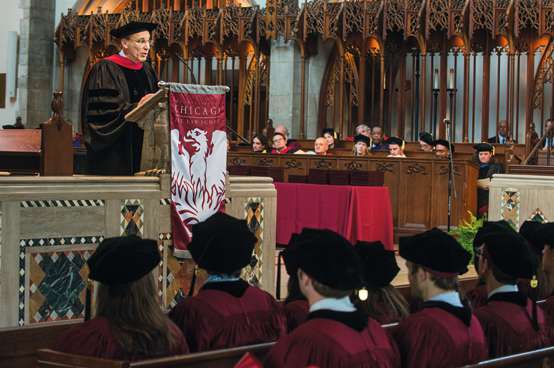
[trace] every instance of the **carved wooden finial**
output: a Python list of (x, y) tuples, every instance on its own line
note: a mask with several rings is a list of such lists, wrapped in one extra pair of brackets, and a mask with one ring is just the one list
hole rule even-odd
[(63, 99), (63, 92), (59, 91), (55, 91), (53, 94), (53, 99), (51, 105), (52, 111), (53, 113), (51, 119), (51, 123), (56, 124), (59, 130), (64, 122), (63, 119), (63, 106), (64, 108)]

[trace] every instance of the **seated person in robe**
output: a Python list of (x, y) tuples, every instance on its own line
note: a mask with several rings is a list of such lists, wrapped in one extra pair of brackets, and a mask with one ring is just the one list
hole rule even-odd
[(471, 256), (453, 237), (435, 227), (434, 229), (409, 237), (401, 237), (399, 241), (399, 253), (406, 261), (412, 297), (423, 299), (422, 309), (401, 321), (395, 332), (396, 339), (403, 359), (403, 367), (457, 367), (478, 362), (487, 358), (487, 345), (481, 325), (469, 307), (463, 305), (458, 294), (458, 275), (465, 273)]
[(120, 40), (121, 51), (100, 61), (93, 66), (84, 83), (82, 91), (81, 108), (87, 151), (87, 164), (90, 175), (132, 175), (140, 170), (142, 147), (144, 132), (136, 123), (125, 121), (125, 115), (151, 97), (158, 90), (156, 74), (147, 59), (151, 45), (151, 32), (157, 26), (153, 23), (132, 22), (110, 31), (111, 36)]
[(126, 360), (136, 360), (182, 354), (187, 354), (189, 350), (185, 339), (179, 329), (162, 311), (155, 280), (151, 271), (159, 265), (160, 259), (157, 242), (153, 240), (144, 240), (134, 236), (105, 239), (98, 247), (94, 254), (87, 261), (90, 270), (89, 279), (98, 281), (95, 317), (73, 328), (63, 335), (56, 344), (55, 349), (67, 353), (84, 355), (107, 359)]
[(274, 134), (279, 133), (283, 135), (286, 139), (287, 153), (294, 153), (299, 150), (301, 149), (300, 145), (296, 140), (292, 139), (287, 128), (282, 124), (278, 124), (275, 128), (274, 130)]
[(378, 322), (370, 318), (352, 304), (349, 297), (355, 289), (362, 287), (361, 268), (360, 260), (352, 245), (341, 236), (329, 230), (312, 230), (308, 241), (298, 242), (296, 263), (300, 289), (307, 299), (310, 306), (308, 320), (300, 325), (288, 335), (281, 337), (268, 354), (266, 361), (266, 367), (297, 367), (316, 366), (320, 368), (343, 367), (399, 367), (398, 353), (394, 343)]
[(405, 147), (405, 143), (403, 139), (396, 137), (390, 137), (387, 142), (389, 149), (389, 155), (386, 156), (388, 157), (399, 158), (406, 158), (406, 156), (404, 152)]
[(536, 271), (536, 277), (538, 281), (538, 286), (536, 290), (529, 289), (530, 284), (521, 280), (518, 284), (518, 288), (527, 295), (531, 295), (531, 291), (537, 291), (537, 299), (545, 299), (549, 297), (551, 293), (551, 287), (542, 266), (543, 260), (543, 255), (547, 238), (544, 237), (543, 233), (546, 232), (549, 225), (534, 221), (526, 221), (520, 226), (519, 234), (526, 239), (531, 249), (537, 258), (538, 263), (539, 265)]
[[(541, 306), (545, 313), (550, 326), (554, 326), (554, 223), (550, 222), (541, 225), (540, 234), (541, 241), (544, 245), (544, 248), (541, 268), (543, 269), (549, 290), (549, 295)], [(550, 338), (553, 339), (554, 335)]]
[(328, 154), (328, 144), (326, 139), (322, 137), (318, 137), (314, 142), (314, 151), (305, 151), (299, 150), (294, 153), (297, 154), (305, 154), (314, 155), (327, 156)]
[(388, 143), (387, 143), (384, 135), (383, 130), (380, 126), (374, 126), (371, 131), (371, 135), (372, 143), (370, 150), (373, 151), (387, 151), (389, 150)]
[(425, 152), (432, 152), (433, 150), (433, 140), (434, 142), (433, 136), (429, 133), (425, 132), (421, 132), (420, 134), (419, 132), (419, 139), (418, 141), (420, 145), (420, 149)]
[(362, 266), (364, 271), (365, 287), (359, 291), (357, 296), (354, 296), (354, 301), (357, 306), (382, 325), (397, 322), (409, 315), (409, 305), (402, 295), (391, 283), (400, 270), (397, 264), (394, 251), (385, 250), (384, 246), (381, 241), (371, 242), (367, 242), (359, 241), (355, 247), (357, 252), (362, 262)]
[(273, 144), (273, 148), (271, 151), (272, 154), (288, 154), (296, 152), (297, 151), (291, 152), (289, 147), (287, 144), (287, 139), (285, 135), (281, 133), (277, 132), (273, 136), (272, 140)]
[[(515, 233), (515, 231), (507, 221), (503, 220), (498, 221), (485, 221), (482, 227), (478, 229), (473, 241), (474, 267), (476, 271), (479, 269), (479, 257), (476, 256), (479, 252), (484, 243), (483, 239), (485, 235), (492, 233), (505, 231)], [(484, 277), (480, 277), (477, 285), (466, 293), (465, 297), (471, 308), (474, 310), (486, 304), (488, 295), (486, 288)]]
[(488, 138), (487, 142), (489, 143), (502, 144), (511, 144), (516, 143), (511, 136), (509, 129), (508, 122), (505, 120), (498, 122), (498, 130), (497, 135), (492, 137)]
[[(297, 270), (297, 254), (296, 249), (299, 242), (305, 241), (309, 238), (305, 228), (301, 234), (293, 234), (286, 248), (280, 254), (284, 262), (286, 271), (289, 277), (287, 284), (287, 296), (284, 302), (283, 306), (287, 319), (287, 328), (289, 332), (293, 330), (307, 319), (309, 310), (309, 305), (307, 300), (300, 290), (298, 282)], [(281, 285), (279, 280), (277, 287)]]
[(322, 137), (326, 139), (328, 144), (328, 149), (331, 150), (335, 148), (335, 141), (338, 140), (338, 136), (334, 129), (332, 128), (325, 128), (322, 133)]
[(286, 322), (284, 314), (280, 306), (270, 294), (256, 287), (251, 286), (240, 278), (241, 269), (250, 264), (257, 239), (248, 228), (246, 221), (237, 219), (218, 211), (205, 221), (192, 226), (192, 241), (189, 245), (189, 250), (198, 267), (207, 271), (209, 277), (196, 296), (185, 298), (170, 313), (170, 317), (182, 330), (192, 352), (198, 352), (275, 341), (286, 332)]
[(435, 152), (436, 157), (441, 158), (446, 158), (446, 160), (449, 156), (450, 150), (452, 150), (452, 154), (454, 154), (454, 145), (449, 143), (449, 141), (442, 139), (438, 139), (433, 142), (433, 144)]
[(488, 213), (489, 188), (492, 176), (497, 173), (503, 173), (505, 169), (500, 165), (495, 163), (493, 158), (494, 154), (494, 147), (488, 143), (480, 143), (473, 146), (476, 152), (476, 160), (479, 165), (479, 174), (477, 184), (477, 193), (478, 215), (483, 216)]
[(497, 357), (536, 349), (549, 345), (551, 333), (553, 326), (546, 324), (544, 315), (541, 309), (523, 293), (518, 289), (517, 282), (518, 278), (532, 280), (533, 284), (537, 281), (534, 277), (538, 265), (537, 260), (524, 238), (516, 233), (505, 231), (489, 233), (482, 238), (484, 244), (479, 250), (479, 275), (484, 278), (488, 294), (487, 304), (475, 310), (475, 314), (479, 318), (488, 341), (490, 357)]
[(258, 134), (253, 137), (252, 142), (252, 152), (257, 153), (267, 153), (268, 151), (268, 144), (267, 137), (261, 134)]
[(354, 137), (354, 141), (353, 152), (354, 156), (358, 156), (365, 157), (370, 155), (371, 140), (368, 136), (360, 134), (359, 134)]

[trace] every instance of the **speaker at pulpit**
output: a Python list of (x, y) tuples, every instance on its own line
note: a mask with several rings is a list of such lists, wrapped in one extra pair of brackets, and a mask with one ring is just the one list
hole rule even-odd
[(166, 88), (162, 88), (157, 92), (151, 98), (125, 115), (125, 120), (136, 123), (144, 132), (140, 168), (141, 172), (156, 171), (160, 170), (166, 172), (170, 171), (169, 132), (168, 103), (167, 99), (168, 91)]

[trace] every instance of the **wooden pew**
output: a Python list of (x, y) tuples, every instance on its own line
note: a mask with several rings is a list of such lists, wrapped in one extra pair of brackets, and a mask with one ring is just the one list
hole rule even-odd
[(98, 368), (102, 367), (115, 368), (176, 368), (180, 367), (195, 368), (232, 368), (241, 358), (245, 353), (249, 352), (254, 355), (259, 359), (263, 361), (274, 342), (266, 343), (199, 353), (144, 360), (132, 362), (109, 360), (94, 358), (71, 354), (62, 353), (57, 351), (46, 349), (42, 349), (38, 351), (37, 367), (42, 368), (68, 368), (72, 367), (87, 368)]
[[(447, 206), (448, 160), (436, 158), (412, 158), (354, 157), (300, 155), (275, 155), (228, 152), (228, 167), (237, 166), (276, 168), (284, 168), (284, 181), (288, 182), (289, 175), (308, 176), (311, 169), (354, 171), (377, 171), (384, 174), (384, 185), (389, 188), (395, 229), (395, 235), (411, 234), (435, 227), (445, 228), (447, 224)], [(467, 161), (454, 160), (455, 182), (457, 198), (453, 198), (451, 225), (456, 226), (464, 219), (468, 219), (468, 210), (475, 214), (477, 209), (477, 193), (476, 184), (479, 170), (476, 165)]]
[(544, 348), (535, 350), (506, 356), (482, 361), (476, 364), (463, 366), (463, 368), (491, 368), (512, 367), (514, 368), (543, 367), (552, 366), (549, 364), (543, 364), (546, 358), (554, 359), (554, 346)]
[(38, 349), (43, 349), (52, 348), (59, 337), (68, 330), (82, 321), (78, 320), (79, 321), (59, 322), (52, 324), (11, 328), (6, 328), (0, 329), (0, 366), (3, 368), (19, 368), (34, 367), (37, 358), (36, 354)]

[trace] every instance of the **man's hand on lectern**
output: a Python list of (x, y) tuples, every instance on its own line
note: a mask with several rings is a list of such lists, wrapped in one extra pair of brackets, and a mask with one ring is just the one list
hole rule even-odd
[(149, 100), (153, 95), (154, 97), (154, 93), (150, 93), (143, 96), (138, 103), (138, 106), (140, 106), (142, 105)]

